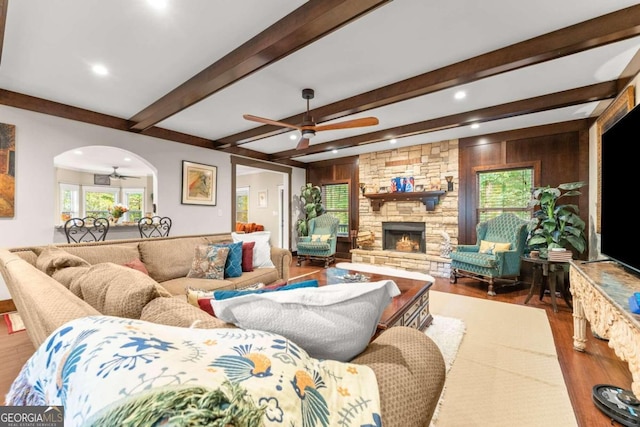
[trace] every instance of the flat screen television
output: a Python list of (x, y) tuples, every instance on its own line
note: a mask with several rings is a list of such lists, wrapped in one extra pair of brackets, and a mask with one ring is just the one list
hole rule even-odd
[(636, 106), (607, 130), (603, 133), (601, 143), (601, 202), (600, 223), (601, 255), (617, 262), (631, 272), (640, 275), (640, 225), (639, 216), (636, 212), (636, 203), (635, 199), (640, 173), (640, 161), (632, 155), (640, 146), (640, 107)]

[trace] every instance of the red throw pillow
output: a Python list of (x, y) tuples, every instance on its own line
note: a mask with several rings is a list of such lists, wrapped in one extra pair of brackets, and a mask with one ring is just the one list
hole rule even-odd
[(198, 298), (198, 304), (200, 308), (212, 316), (215, 316), (213, 309), (211, 305), (211, 297), (206, 297), (204, 298)]
[(147, 275), (149, 275), (148, 270), (147, 270), (145, 265), (144, 264), (140, 259), (137, 258), (124, 264), (124, 266), (126, 266), (132, 268), (141, 272)]
[(241, 266), (243, 272), (249, 272), (253, 271), (253, 254), (255, 242), (243, 242), (242, 247), (242, 257)]

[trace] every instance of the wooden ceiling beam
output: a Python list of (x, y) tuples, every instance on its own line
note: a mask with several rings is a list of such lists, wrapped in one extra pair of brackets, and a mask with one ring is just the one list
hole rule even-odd
[(356, 136), (313, 145), (303, 150), (297, 150), (293, 149), (271, 154), (270, 161), (278, 161), (285, 158), (292, 158), (329, 151), (335, 149), (341, 149), (384, 141), (393, 138), (400, 138), (479, 123), (534, 113), (590, 102), (614, 98), (618, 92), (618, 80), (613, 80), (592, 85), (554, 93), (466, 112), (376, 131)]
[[(564, 28), (438, 69), (314, 109), (311, 113), (318, 123), (377, 108), (460, 85), (470, 83), (488, 77), (570, 55), (640, 35), (640, 4)], [(291, 130), (265, 125), (218, 139), (223, 149), (282, 133)], [(278, 121), (297, 123), (304, 112), (299, 113)]]
[(258, 70), (279, 60), (321, 38), (391, 0), (310, 0), (300, 7), (173, 90), (132, 117), (132, 130), (142, 131), (196, 103)]
[[(0, 88), (0, 105), (5, 105), (26, 110), (109, 128), (122, 131), (132, 132), (128, 120), (44, 99), (6, 90)], [(218, 143), (214, 141), (154, 126), (145, 132), (145, 136), (153, 137), (194, 146), (211, 149), (216, 149)], [(268, 154), (263, 153), (238, 146), (236, 152), (246, 156), (264, 160), (268, 160)]]

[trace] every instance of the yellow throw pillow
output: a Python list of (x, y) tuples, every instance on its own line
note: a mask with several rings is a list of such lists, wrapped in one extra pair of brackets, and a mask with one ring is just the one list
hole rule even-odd
[(504, 243), (481, 240), (480, 245), (479, 253), (492, 254), (496, 252), (500, 252), (507, 251), (511, 249), (511, 243)]
[(311, 236), (311, 241), (314, 242), (327, 242), (330, 237), (330, 235), (328, 234), (315, 234)]

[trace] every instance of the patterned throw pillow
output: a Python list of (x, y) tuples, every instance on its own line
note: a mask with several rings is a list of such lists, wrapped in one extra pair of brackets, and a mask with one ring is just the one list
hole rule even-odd
[(212, 245), (219, 247), (225, 247), (229, 248), (229, 252), (225, 263), (224, 272), (224, 278), (228, 278), (239, 277), (242, 275), (242, 251), (243, 249), (242, 242), (237, 242), (233, 243), (219, 243)]
[(186, 276), (190, 278), (224, 279), (224, 268), (229, 252), (229, 247), (220, 247), (212, 245), (198, 245), (195, 250), (195, 254), (190, 271)]
[(311, 241), (316, 242), (327, 242), (330, 237), (330, 234), (321, 234), (315, 235), (315, 234), (311, 236)]
[(242, 262), (241, 264), (243, 272), (250, 272), (254, 270), (253, 265), (253, 251), (254, 253), (255, 242), (242, 242)]
[(511, 243), (503, 243), (481, 240), (479, 251), (479, 253), (483, 253), (492, 255), (496, 252), (500, 252), (507, 251), (511, 249)]

